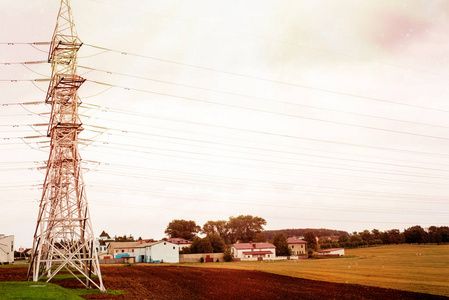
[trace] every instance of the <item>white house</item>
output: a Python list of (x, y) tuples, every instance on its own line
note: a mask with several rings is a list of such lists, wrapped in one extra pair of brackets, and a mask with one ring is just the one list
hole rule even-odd
[(277, 257), (275, 252), (276, 248), (273, 244), (269, 243), (255, 243), (249, 242), (251, 243), (237, 243), (232, 245), (231, 251), (234, 257), (234, 258), (245, 259), (261, 259), (268, 258), (268, 259)]
[(175, 263), (179, 263), (179, 245), (166, 241), (162, 240), (157, 242), (148, 243), (135, 246), (133, 254), (135, 258), (135, 262), (148, 262), (152, 263), (154, 262)]
[(0, 234), (0, 264), (10, 264), (14, 262), (14, 237), (13, 235), (7, 236), (3, 234)]
[(344, 248), (334, 248), (332, 249), (328, 249), (319, 251), (319, 255), (324, 255), (322, 256), (329, 255), (336, 255), (343, 256), (345, 255)]

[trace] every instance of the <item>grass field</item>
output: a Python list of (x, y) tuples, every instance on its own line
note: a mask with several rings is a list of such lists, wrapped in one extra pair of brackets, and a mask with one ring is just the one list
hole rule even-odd
[(194, 264), (191, 266), (200, 267), (227, 268), (251, 270), (256, 270), (295, 277), (341, 283), (359, 284), (439, 295), (449, 296), (449, 245), (394, 245), (353, 249), (349, 249), (344, 252), (348, 257), (332, 259), (311, 259), (295, 261), (277, 261), (219, 263), (199, 264)]
[(62, 299), (73, 300), (80, 299), (84, 299), (77, 295), (73, 292), (63, 288), (55, 284), (36, 282), (0, 282), (0, 295), (1, 299)]

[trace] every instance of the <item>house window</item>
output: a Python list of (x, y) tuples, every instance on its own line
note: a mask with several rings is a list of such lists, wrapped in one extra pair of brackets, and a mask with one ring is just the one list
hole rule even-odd
[(121, 250), (122, 253), (124, 253), (124, 250)]
[(166, 242), (164, 242), (164, 245), (166, 245)]
[(118, 252), (118, 250), (115, 250), (115, 252)]
[(301, 248), (303, 248), (303, 245), (301, 245)]
[(294, 248), (294, 245), (292, 245), (292, 248)]
[(172, 248), (175, 249), (175, 247)]

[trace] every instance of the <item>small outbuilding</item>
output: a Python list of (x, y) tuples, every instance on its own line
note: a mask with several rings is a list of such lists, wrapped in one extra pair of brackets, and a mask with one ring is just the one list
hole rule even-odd
[(331, 248), (333, 249), (328, 249), (319, 251), (319, 255), (326, 256), (326, 255), (333, 256), (343, 256), (345, 255), (344, 248)]

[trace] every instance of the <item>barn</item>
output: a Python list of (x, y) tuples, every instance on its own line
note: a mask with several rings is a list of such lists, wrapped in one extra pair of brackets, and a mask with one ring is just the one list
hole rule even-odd
[(139, 245), (134, 248), (134, 256), (136, 262), (162, 263), (179, 263), (179, 245), (177, 244), (162, 240), (157, 242), (148, 243)]

